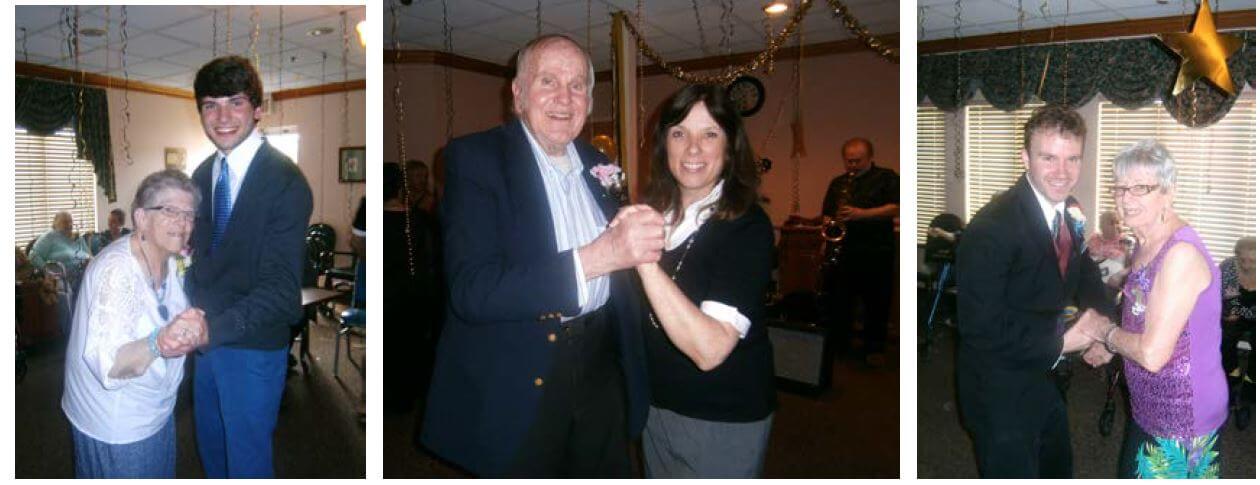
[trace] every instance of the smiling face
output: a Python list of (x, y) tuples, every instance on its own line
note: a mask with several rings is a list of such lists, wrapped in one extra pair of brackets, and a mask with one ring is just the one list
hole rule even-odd
[(1056, 204), (1065, 201), (1078, 182), (1082, 160), (1083, 140), (1057, 131), (1049, 130), (1039, 130), (1031, 137), (1028, 150), (1021, 151), (1021, 157), (1027, 172), (1029, 181), (1038, 192), (1052, 203)]
[[(155, 197), (150, 209), (138, 209), (133, 215), (137, 232), (143, 236), (145, 241), (168, 253), (179, 252), (185, 247), (193, 227), (193, 216), (197, 207), (192, 193), (177, 189), (167, 189), (162, 191)], [(155, 207), (165, 207), (166, 210), (151, 209)], [(173, 211), (179, 215), (167, 214)]]
[(253, 106), (248, 95), (244, 93), (239, 93), (228, 97), (203, 97), (199, 102), (199, 109), (202, 125), (207, 136), (219, 150), (228, 153), (246, 139), (253, 130), (257, 122), (262, 117), (262, 106)]
[(546, 153), (555, 156), (563, 155), (568, 144), (578, 136), (585, 122), (590, 104), (588, 86), (591, 81), (588, 77), (589, 67), (586, 55), (575, 45), (565, 40), (556, 40), (538, 45), (529, 54), (530, 59), (524, 69), (511, 84), (515, 110)]
[[(1161, 213), (1171, 208), (1171, 203), (1174, 195), (1171, 189), (1158, 188), (1142, 196), (1134, 195), (1130, 190), (1116, 197), (1115, 202), (1118, 213), (1123, 220), (1125, 225), (1137, 229), (1143, 229), (1157, 223)], [(1136, 166), (1128, 169), (1124, 175), (1116, 179), (1116, 185), (1120, 186), (1131, 187), (1138, 185), (1160, 185), (1160, 180), (1155, 168)]]
[(708, 195), (720, 177), (724, 168), (727, 143), (726, 134), (718, 123), (711, 115), (703, 102), (697, 102), (692, 107), (685, 118), (677, 125), (670, 127), (667, 132), (667, 146), (668, 168), (678, 183), (681, 194), (681, 202), (684, 208), (693, 202)]

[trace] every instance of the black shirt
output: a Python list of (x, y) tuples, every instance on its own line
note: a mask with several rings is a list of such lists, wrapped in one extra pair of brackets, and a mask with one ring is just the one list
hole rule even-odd
[[(870, 169), (852, 180), (847, 205), (859, 208), (870, 208), (899, 203), (899, 186), (898, 175), (891, 170), (872, 165)], [(846, 222), (847, 231), (844, 242), (845, 250), (864, 249), (895, 249), (897, 241), (893, 229), (892, 217), (882, 217), (877, 219), (855, 220)], [(844, 175), (835, 177), (831, 182), (823, 202), (822, 214), (833, 217), (840, 204), (839, 200)]]
[(764, 318), (764, 296), (770, 280), (774, 233), (769, 219), (761, 207), (754, 205), (744, 215), (729, 221), (710, 219), (693, 234), (694, 240), (689, 251), (685, 242), (662, 256), (660, 264), (671, 276), (686, 251), (685, 258), (675, 280), (682, 292), (696, 305), (709, 300), (732, 306), (752, 322), (745, 337), (739, 341), (724, 362), (708, 372), (703, 372), (670, 341), (663, 329), (656, 328), (646, 317), (643, 324), (653, 405), (697, 419), (727, 422), (749, 422), (763, 419), (773, 411), (775, 404), (773, 357)]

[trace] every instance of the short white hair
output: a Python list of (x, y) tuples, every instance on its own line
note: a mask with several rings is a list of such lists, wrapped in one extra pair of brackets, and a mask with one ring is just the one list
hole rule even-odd
[(1139, 141), (1128, 147), (1115, 156), (1113, 163), (1113, 173), (1116, 180), (1123, 178), (1131, 169), (1142, 167), (1153, 170), (1158, 178), (1160, 187), (1166, 189), (1174, 187), (1176, 180), (1176, 173), (1175, 160), (1169, 151), (1160, 143), (1153, 139), (1148, 138)]
[(522, 74), (531, 71), (531, 61), (534, 51), (544, 46), (557, 41), (567, 41), (583, 54), (588, 64), (587, 88), (588, 108), (587, 116), (591, 113), (593, 105), (593, 89), (595, 82), (595, 73), (591, 56), (577, 42), (567, 35), (559, 34), (546, 34), (532, 40), (519, 50), (516, 57), (516, 72), (513, 80), (524, 89), (528, 89), (528, 83), (523, 83)]

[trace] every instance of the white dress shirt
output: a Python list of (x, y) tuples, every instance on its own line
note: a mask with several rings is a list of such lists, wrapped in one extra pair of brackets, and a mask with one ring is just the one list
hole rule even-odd
[[(230, 199), (234, 208), (235, 202), (244, 178), (258, 150), (264, 141), (259, 130), (256, 126), (249, 136), (239, 144), (226, 156), (228, 165), (230, 169)], [(212, 167), (212, 185), (210, 194), (203, 194), (203, 199), (207, 195), (213, 198), (215, 186), (218, 182), (220, 164), (216, 162), (225, 156), (220, 149), (216, 153), (215, 162)]]

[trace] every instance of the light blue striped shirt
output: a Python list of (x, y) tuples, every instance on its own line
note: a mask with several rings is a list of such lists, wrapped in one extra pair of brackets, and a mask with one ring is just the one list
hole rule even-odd
[(607, 274), (587, 281), (576, 249), (593, 241), (600, 235), (608, 222), (583, 177), (584, 166), (573, 143), (569, 143), (566, 148), (569, 160), (568, 170), (562, 170), (552, 163), (550, 158), (541, 148), (524, 122), (518, 120), (522, 124), (543, 180), (552, 217), (558, 252), (572, 250), (578, 293), (578, 303), (581, 309), (579, 315), (565, 315), (561, 321), (566, 321), (596, 310), (606, 303), (610, 294), (610, 280)]

